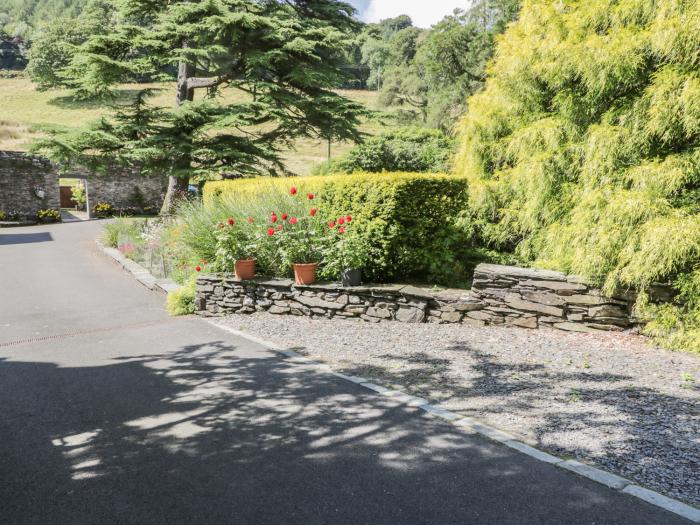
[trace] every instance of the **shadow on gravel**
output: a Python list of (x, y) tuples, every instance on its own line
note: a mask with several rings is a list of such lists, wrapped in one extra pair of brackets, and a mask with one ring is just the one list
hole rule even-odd
[[(630, 385), (632, 378), (624, 374), (601, 374), (585, 370), (578, 372), (557, 372), (543, 364), (521, 363), (504, 363), (496, 357), (460, 342), (445, 350), (470, 355), (474, 376), (465, 378), (450, 373), (451, 359), (436, 358), (419, 351), (408, 355), (399, 353), (381, 356), (388, 360), (404, 362), (411, 367), (395, 368), (359, 365), (346, 368), (343, 373), (368, 377), (398, 385), (411, 394), (428, 397), (438, 391), (447, 395), (442, 402), (461, 401), (461, 413), (478, 417), (480, 412), (468, 410), (469, 399), (480, 398), (479, 410), (487, 413), (532, 416), (539, 421), (532, 429), (539, 447), (559, 455), (593, 461), (605, 468), (696, 505), (700, 504), (700, 444), (697, 430), (700, 425), (700, 407), (694, 399), (673, 396), (650, 388)], [(584, 430), (609, 443), (592, 456), (587, 439), (569, 440), (559, 446), (551, 446), (563, 435), (580, 433)]]
[(156, 356), (146, 355), (92, 367), (60, 367), (51, 363), (0, 360), (0, 522), (9, 523), (400, 523), (660, 523), (681, 523), (671, 515), (500, 446), (469, 437), (442, 422), (330, 375), (218, 341)]

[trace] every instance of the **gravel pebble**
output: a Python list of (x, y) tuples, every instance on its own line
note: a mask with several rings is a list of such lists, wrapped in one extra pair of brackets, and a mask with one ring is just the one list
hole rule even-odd
[(516, 435), (539, 448), (567, 458), (576, 458), (599, 466), (652, 489), (694, 505), (700, 505), (700, 357), (691, 354), (677, 353), (652, 347), (646, 338), (631, 334), (580, 334), (554, 330), (395, 323), (370, 324), (349, 320), (323, 320), (259, 313), (249, 316), (234, 316), (218, 321), (239, 330), (261, 337), (319, 360), (344, 373), (366, 377), (382, 385), (397, 388)]

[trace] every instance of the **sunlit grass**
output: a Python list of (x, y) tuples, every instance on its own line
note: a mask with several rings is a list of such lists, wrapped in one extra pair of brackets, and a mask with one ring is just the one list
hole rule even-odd
[[(3, 93), (3, 100), (0, 104), (0, 150), (10, 150), (23, 151), (27, 150), (32, 140), (46, 130), (57, 129), (64, 129), (83, 126), (110, 112), (109, 103), (104, 101), (78, 101), (73, 99), (69, 90), (61, 89), (45, 91), (37, 91), (31, 80), (21, 78), (0, 78), (0, 88)], [(315, 165), (327, 159), (328, 149), (327, 142), (310, 139), (300, 139), (296, 141), (294, 149), (283, 154), (283, 158), (289, 170), (300, 175), (308, 174)], [(158, 90), (149, 101), (164, 108), (174, 105), (174, 84), (161, 83), (157, 84), (123, 85), (115, 102), (127, 102), (138, 89), (151, 88)], [(376, 109), (376, 92), (349, 90), (341, 90), (342, 94), (353, 100), (361, 103), (371, 109)], [(332, 157), (340, 156), (351, 148), (353, 144), (343, 143), (332, 143), (331, 148)], [(236, 90), (224, 90), (221, 95), (224, 101), (231, 102), (243, 99), (244, 95)], [(383, 125), (372, 120), (362, 125), (362, 131), (369, 134), (375, 134), (381, 130)]]

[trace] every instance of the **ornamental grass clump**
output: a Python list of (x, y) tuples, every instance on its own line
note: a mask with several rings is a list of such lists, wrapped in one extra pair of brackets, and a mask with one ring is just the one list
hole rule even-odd
[(700, 154), (700, 3), (684, 1), (608, 0), (563, 2), (524, 0), (518, 21), (512, 24), (499, 41), (485, 89), (469, 100), (469, 110), (460, 125), (461, 137), (455, 172), (469, 178), (469, 211), (482, 243), (492, 247), (514, 251), (523, 262), (584, 276), (603, 285), (607, 292), (629, 288), (644, 292), (653, 282), (673, 282), (681, 297), (678, 303), (658, 309), (641, 300), (639, 309), (657, 320), (648, 329), (672, 347), (700, 349), (700, 318), (696, 294), (700, 289), (687, 283), (700, 281)]

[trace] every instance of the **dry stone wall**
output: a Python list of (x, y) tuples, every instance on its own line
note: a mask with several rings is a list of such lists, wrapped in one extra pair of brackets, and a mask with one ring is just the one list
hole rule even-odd
[[(34, 218), (40, 209), (58, 209), (60, 205), (59, 194), (59, 177), (80, 178), (87, 180), (87, 193), (90, 210), (99, 202), (110, 203), (115, 209), (148, 208), (157, 212), (162, 204), (167, 185), (167, 177), (148, 177), (141, 174), (138, 169), (116, 168), (104, 174), (94, 174), (84, 169), (78, 168), (60, 172), (59, 167), (42, 157), (18, 152), (0, 151), (0, 211), (13, 218), (24, 219)], [(37, 189), (43, 190), (44, 198), (37, 196)]]
[[(573, 331), (621, 330), (632, 328), (639, 323), (631, 314), (635, 296), (626, 292), (609, 298), (580, 279), (556, 272), (483, 264), (476, 268), (472, 290), (440, 290), (410, 285), (372, 285), (344, 288), (338, 284), (320, 284), (299, 287), (289, 280), (265, 280), (239, 281), (229, 274), (201, 275), (196, 281), (196, 303), (198, 314), (205, 316), (222, 316), (235, 313), (242, 314), (264, 311), (271, 313), (326, 318), (341, 317), (371, 322), (396, 321), (410, 323), (465, 323), (476, 325), (486, 324), (535, 328), (544, 326)], [(656, 295), (668, 292), (660, 287)]]
[(59, 187), (58, 178), (53, 170), (51, 165), (46, 159), (18, 152), (0, 151), (0, 210), (7, 219), (15, 220), (34, 219), (38, 211), (44, 209), (59, 209)]

